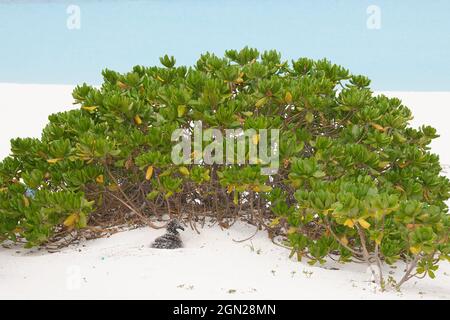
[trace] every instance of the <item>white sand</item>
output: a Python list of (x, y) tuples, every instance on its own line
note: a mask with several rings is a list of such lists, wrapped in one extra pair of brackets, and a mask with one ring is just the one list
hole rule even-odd
[[(200, 235), (189, 229), (182, 235), (187, 248), (173, 251), (150, 249), (147, 245), (163, 231), (145, 228), (117, 234), (108, 239), (99, 239), (52, 254), (46, 252), (18, 248), (10, 249), (0, 248), (0, 299), (20, 298), (57, 299), (77, 298), (174, 299), (260, 299), (313, 299), (317, 298), (334, 299), (450, 299), (450, 264), (442, 263), (436, 279), (413, 280), (407, 283), (401, 293), (393, 292), (379, 293), (369, 282), (369, 276), (364, 265), (356, 264), (341, 265), (330, 263), (323, 266), (314, 266), (288, 259), (289, 251), (272, 244), (265, 232), (259, 232), (251, 241), (236, 243), (231, 239), (244, 239), (253, 234), (255, 228), (244, 223), (238, 223), (229, 230), (221, 230), (217, 226), (204, 228)], [(71, 86), (22, 85), (0, 84), (0, 127), (2, 131), (0, 149), (0, 159), (9, 153), (9, 138), (32, 136), (38, 137), (50, 113), (72, 108)], [(443, 163), (450, 163), (450, 154), (447, 150), (450, 134), (447, 122), (449, 113), (450, 93), (389, 93), (389, 95), (400, 97), (416, 116), (413, 125), (430, 124), (437, 128), (441, 136), (433, 145), (433, 150), (440, 154)], [(386, 267), (386, 271), (399, 272), (400, 266), (396, 271)], [(334, 266), (341, 270), (329, 270)]]
[[(443, 264), (435, 280), (428, 279), (407, 283), (401, 293), (393, 292), (380, 293), (371, 285), (365, 264), (342, 265), (331, 263), (321, 266), (313, 266), (288, 258), (289, 251), (272, 244), (265, 232), (260, 232), (250, 241), (239, 243), (232, 241), (249, 238), (254, 232), (254, 227), (244, 223), (238, 223), (229, 230), (205, 226), (200, 235), (188, 228), (182, 235), (186, 248), (174, 250), (161, 250), (148, 248), (151, 241), (164, 232), (146, 228), (119, 233), (108, 239), (100, 239), (89, 241), (83, 246), (68, 248), (53, 254), (22, 249), (0, 249), (0, 298), (79, 299), (284, 299), (400, 299), (405, 298), (450, 299), (450, 264)], [(330, 270), (331, 266), (341, 270)], [(386, 273), (392, 269), (386, 268)]]

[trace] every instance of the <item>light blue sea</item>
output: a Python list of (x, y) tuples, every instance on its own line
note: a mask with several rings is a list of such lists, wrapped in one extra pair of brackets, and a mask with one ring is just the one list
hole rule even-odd
[(193, 65), (200, 54), (206, 51), (222, 54), (228, 48), (241, 48), (246, 45), (260, 49), (278, 49), (286, 60), (300, 57), (327, 58), (350, 69), (353, 73), (369, 75), (376, 90), (428, 91), (450, 91), (450, 0), (333, 0), (299, 1), (249, 0), (245, 1), (229, 0), (208, 1), (204, 0), (104, 1), (0, 1), (0, 82), (37, 83), (101, 83), (101, 71), (104, 67), (127, 72), (134, 64), (149, 65), (159, 64), (158, 58), (165, 53), (175, 56), (178, 64)]

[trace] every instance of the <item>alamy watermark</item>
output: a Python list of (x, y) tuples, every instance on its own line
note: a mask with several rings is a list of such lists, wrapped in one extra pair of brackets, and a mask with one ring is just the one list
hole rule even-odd
[(377, 30), (381, 29), (381, 9), (379, 6), (375, 5), (371, 5), (367, 7), (366, 12), (368, 16), (366, 23), (367, 29), (372, 30)]
[(72, 30), (77, 30), (81, 29), (81, 10), (79, 6), (71, 4), (66, 8), (66, 12), (68, 15), (66, 22), (66, 25), (67, 29)]
[[(257, 130), (253, 129), (226, 129), (222, 131), (218, 129), (209, 128), (204, 130), (201, 121), (195, 121), (192, 132), (186, 129), (176, 129), (172, 134), (171, 140), (178, 143), (173, 146), (171, 156), (172, 160), (174, 164), (200, 164), (204, 165), (223, 164), (239, 164), (262, 165), (261, 174), (266, 175), (272, 175), (277, 173), (279, 168), (279, 129), (261, 129)], [(205, 142), (209, 142), (205, 146)]]

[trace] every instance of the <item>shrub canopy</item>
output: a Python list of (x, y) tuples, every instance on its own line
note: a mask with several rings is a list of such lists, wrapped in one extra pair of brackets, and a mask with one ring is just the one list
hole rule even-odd
[[(212, 215), (225, 225), (228, 218), (245, 217), (270, 231), (270, 235), (285, 234), (295, 256), (308, 258), (311, 263), (322, 263), (327, 256), (338, 257), (341, 261), (360, 260), (370, 264), (393, 263), (400, 259), (410, 262), (411, 270), (400, 283), (417, 273), (433, 275), (438, 259), (448, 259), (450, 248), (448, 237), (450, 224), (445, 202), (449, 197), (450, 181), (442, 176), (438, 157), (429, 151), (430, 142), (437, 137), (436, 130), (426, 125), (416, 130), (408, 125), (413, 115), (398, 99), (375, 94), (369, 89), (370, 80), (364, 76), (351, 74), (344, 68), (324, 60), (314, 61), (305, 57), (288, 63), (275, 51), (260, 52), (245, 47), (242, 51), (228, 50), (223, 58), (209, 53), (202, 55), (194, 67), (175, 66), (175, 58), (166, 56), (160, 59), (163, 67), (135, 66), (131, 72), (122, 74), (109, 70), (103, 70), (104, 83), (99, 89), (85, 84), (75, 88), (72, 94), (79, 109), (51, 115), (40, 139), (20, 138), (11, 140), (12, 154), (0, 163), (0, 240), (25, 240), (28, 246), (40, 245), (68, 231), (89, 226), (102, 226), (139, 220), (151, 224), (150, 218), (163, 213), (180, 214), (192, 221), (204, 215)], [(280, 129), (280, 170), (273, 176), (260, 175), (261, 165), (175, 165), (171, 160), (171, 133), (179, 127), (192, 132), (192, 122), (200, 119), (204, 128)]]

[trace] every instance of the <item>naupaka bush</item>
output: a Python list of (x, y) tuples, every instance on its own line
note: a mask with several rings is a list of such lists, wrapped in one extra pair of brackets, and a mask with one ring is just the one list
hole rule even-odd
[[(175, 58), (166, 56), (160, 59), (163, 67), (135, 66), (131, 72), (123, 74), (109, 70), (103, 70), (104, 83), (98, 88), (84, 84), (75, 88), (72, 94), (79, 109), (51, 115), (40, 139), (18, 138), (11, 141), (11, 154), (0, 165), (0, 240), (24, 241), (27, 246), (45, 244), (72, 231), (139, 221), (153, 226), (152, 218), (163, 214), (180, 215), (193, 224), (204, 216), (214, 216), (225, 228), (237, 218), (245, 218), (259, 227), (268, 229), (271, 236), (286, 235), (293, 254), (312, 263), (322, 263), (329, 257), (345, 262), (360, 261), (370, 266), (379, 284), (385, 286), (387, 281), (381, 271), (383, 263), (393, 264), (400, 260), (407, 262), (405, 276), (394, 284), (398, 287), (413, 276), (433, 276), (439, 260), (448, 259), (450, 250), (448, 235), (450, 225), (446, 201), (449, 197), (450, 181), (442, 176), (438, 156), (430, 153), (429, 144), (437, 136), (436, 130), (426, 125), (418, 129), (408, 127), (413, 114), (397, 99), (375, 94), (369, 89), (370, 80), (324, 60), (299, 59), (288, 63), (275, 51), (260, 52), (245, 47), (242, 51), (228, 50), (223, 58), (209, 53), (202, 55), (194, 67), (175, 66)], [(193, 121), (201, 121), (204, 128), (279, 129), (279, 171), (271, 176), (262, 175), (259, 164), (174, 164), (171, 159), (172, 131), (181, 128), (191, 133)], [(256, 136), (246, 142), (248, 146), (258, 140)]]

